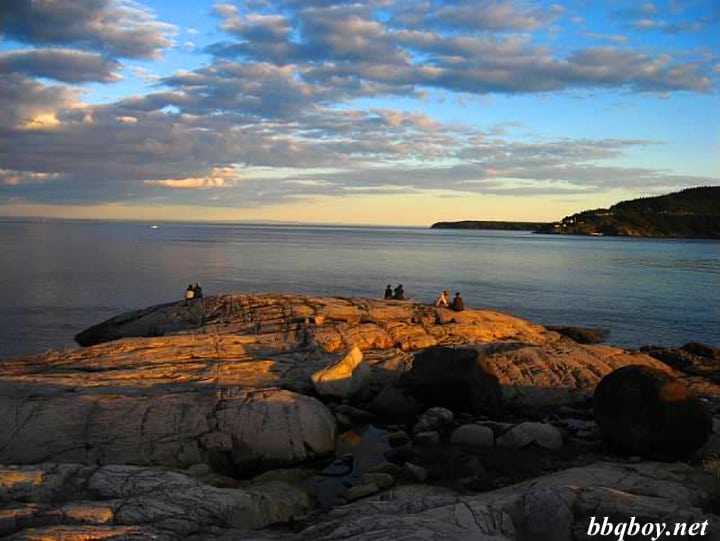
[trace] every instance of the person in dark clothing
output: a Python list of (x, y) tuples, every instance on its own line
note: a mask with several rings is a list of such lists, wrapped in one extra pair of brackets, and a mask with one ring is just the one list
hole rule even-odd
[(184, 297), (185, 301), (184, 305), (187, 305), (190, 301), (194, 299), (195, 295), (194, 289), (192, 284), (189, 284), (185, 291)]
[(404, 290), (402, 284), (400, 284), (395, 288), (394, 292), (393, 299), (400, 300), (404, 300)]
[(389, 284), (388, 284), (385, 290), (384, 295), (384, 299), (392, 299), (393, 297), (393, 290), (391, 285)]
[(195, 283), (194, 288), (193, 286), (194, 297), (192, 298), (199, 299), (203, 297), (202, 289), (199, 283)]
[(464, 309), (464, 301), (461, 296), (459, 292), (456, 292), (453, 300), (451, 304), (451, 309), (455, 311), (463, 311)]

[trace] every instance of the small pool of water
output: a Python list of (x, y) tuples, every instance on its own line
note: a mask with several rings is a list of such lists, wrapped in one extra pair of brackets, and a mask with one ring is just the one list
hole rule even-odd
[(385, 456), (385, 452), (390, 449), (386, 429), (371, 424), (354, 428), (341, 434), (337, 440), (335, 460), (316, 475), (309, 479), (309, 484), (312, 491), (316, 496), (319, 508), (325, 510), (343, 502), (342, 495), (348, 487), (360, 484), (362, 475), (374, 467), (388, 462)]

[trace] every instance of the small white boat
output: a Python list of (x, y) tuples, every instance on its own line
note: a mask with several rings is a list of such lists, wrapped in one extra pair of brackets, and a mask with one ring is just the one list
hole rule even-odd
[(160, 227), (157, 225), (153, 225), (152, 224), (151, 229), (157, 229)]

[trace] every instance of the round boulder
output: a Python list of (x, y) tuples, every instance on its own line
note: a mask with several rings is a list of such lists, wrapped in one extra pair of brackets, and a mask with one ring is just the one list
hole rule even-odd
[(494, 435), (492, 430), (488, 427), (475, 424), (465, 424), (454, 430), (450, 440), (452, 444), (477, 448), (490, 448), (494, 446)]
[(594, 415), (601, 433), (612, 450), (621, 454), (641, 456), (654, 459), (673, 460), (687, 456), (701, 446), (707, 439), (712, 430), (712, 418), (704, 403), (692, 396), (684, 383), (664, 371), (644, 366), (632, 365), (618, 369), (604, 377), (595, 390), (594, 399)]

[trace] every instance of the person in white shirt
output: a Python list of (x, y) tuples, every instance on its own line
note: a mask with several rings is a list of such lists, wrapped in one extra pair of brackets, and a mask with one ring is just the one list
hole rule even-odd
[(435, 307), (447, 307), (449, 306), (448, 295), (449, 291), (445, 290), (440, 295), (435, 302)]

